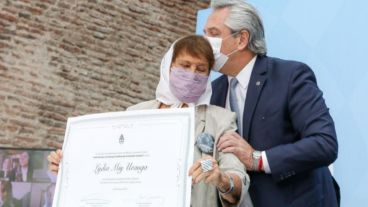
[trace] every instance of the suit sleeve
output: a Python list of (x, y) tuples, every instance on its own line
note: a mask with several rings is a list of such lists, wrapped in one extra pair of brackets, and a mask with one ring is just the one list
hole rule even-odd
[(311, 69), (305, 65), (300, 65), (293, 73), (289, 81), (288, 98), (288, 107), (289, 117), (295, 131), (300, 138), (293, 143), (276, 146), (266, 151), (267, 158), (269, 163), (273, 178), (278, 182), (285, 180), (297, 174), (325, 166), (327, 166), (336, 160), (338, 151), (338, 146), (334, 124), (324, 100), (322, 94), (317, 85), (315, 76)]

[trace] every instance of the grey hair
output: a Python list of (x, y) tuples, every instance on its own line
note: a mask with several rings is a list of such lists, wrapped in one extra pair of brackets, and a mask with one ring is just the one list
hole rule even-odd
[(264, 29), (261, 17), (260, 16), (255, 8), (244, 0), (211, 0), (211, 7), (214, 9), (229, 8), (230, 12), (229, 15), (225, 21), (225, 25), (229, 27), (233, 34), (242, 30), (247, 30), (250, 36), (249, 38), (248, 49), (253, 52), (259, 55), (265, 55), (267, 52)]

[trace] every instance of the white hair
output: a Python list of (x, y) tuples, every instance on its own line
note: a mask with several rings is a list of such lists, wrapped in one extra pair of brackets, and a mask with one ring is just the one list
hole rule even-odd
[(229, 15), (225, 21), (225, 25), (229, 27), (233, 34), (242, 30), (247, 30), (249, 34), (249, 38), (248, 49), (253, 52), (260, 55), (264, 55), (267, 53), (267, 49), (265, 40), (265, 36), (263, 24), (260, 16), (255, 8), (244, 0), (211, 0), (211, 6), (213, 9), (230, 8), (230, 11)]

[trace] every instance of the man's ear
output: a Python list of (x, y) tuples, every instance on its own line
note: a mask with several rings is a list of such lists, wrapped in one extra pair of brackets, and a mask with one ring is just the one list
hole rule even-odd
[(238, 48), (239, 50), (243, 50), (248, 47), (250, 35), (248, 31), (246, 30), (242, 30), (239, 35), (240, 35), (240, 39), (239, 41)]

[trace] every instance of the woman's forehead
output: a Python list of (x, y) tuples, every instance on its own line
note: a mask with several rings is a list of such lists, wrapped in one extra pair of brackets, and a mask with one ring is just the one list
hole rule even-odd
[(175, 61), (185, 61), (198, 64), (208, 64), (208, 62), (206, 58), (202, 56), (194, 56), (190, 54), (187, 52), (180, 52)]

